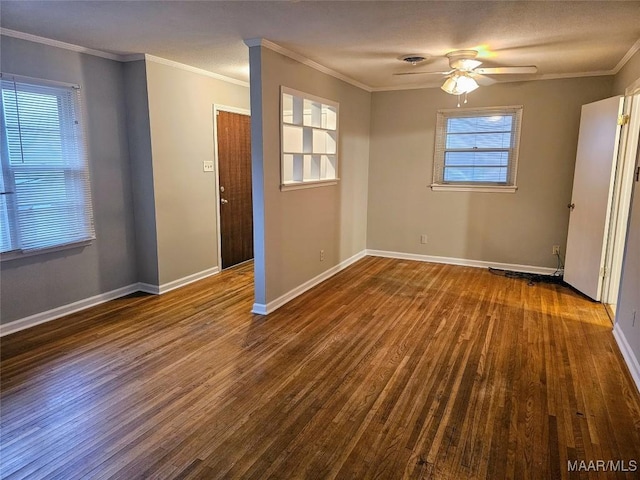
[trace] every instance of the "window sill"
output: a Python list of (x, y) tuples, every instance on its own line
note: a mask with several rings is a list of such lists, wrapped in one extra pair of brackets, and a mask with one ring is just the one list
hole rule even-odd
[(14, 260), (61, 251), (88, 246), (92, 244), (94, 239), (91, 239), (83, 241), (77, 242), (41, 249), (24, 251), (18, 250), (2, 253), (0, 253), (0, 262), (4, 262)]
[(432, 184), (431, 186), (432, 191), (446, 191), (469, 192), (494, 193), (515, 193), (517, 190), (517, 186), (513, 186), (471, 185), (458, 185), (436, 184)]
[(320, 180), (297, 182), (285, 183), (280, 186), (280, 190), (283, 191), (295, 190), (320, 187), (327, 186), (335, 185), (339, 182), (339, 178), (333, 178), (335, 179)]

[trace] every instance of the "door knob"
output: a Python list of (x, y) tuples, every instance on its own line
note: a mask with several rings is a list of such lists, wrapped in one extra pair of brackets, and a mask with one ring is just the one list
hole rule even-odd
[(223, 198), (221, 198), (221, 203), (223, 204), (227, 204), (228, 202), (229, 201)]
[(575, 209), (575, 204), (573, 203), (571, 203), (566, 206), (572, 211)]

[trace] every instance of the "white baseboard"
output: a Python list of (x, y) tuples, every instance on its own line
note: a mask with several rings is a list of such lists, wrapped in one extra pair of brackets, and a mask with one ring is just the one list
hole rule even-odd
[(640, 363), (631, 347), (627, 341), (623, 331), (618, 326), (617, 322), (613, 329), (613, 334), (616, 341), (639, 392), (640, 392)]
[(138, 290), (143, 292), (157, 295), (166, 293), (170, 291), (219, 273), (220, 271), (219, 267), (212, 267), (212, 268), (204, 270), (170, 282), (161, 285), (157, 285), (140, 282)]
[(493, 262), (447, 257), (434, 256), (408, 253), (366, 249), (366, 255), (390, 258), (409, 260), (465, 266), (481, 268), (489, 268), (544, 275), (549, 275), (554, 273), (557, 269), (551, 268), (526, 265), (512, 264)]
[(20, 319), (4, 324), (0, 324), (0, 337), (13, 333), (44, 323), (54, 320), (63, 316), (83, 310), (133, 293), (139, 290), (138, 284), (136, 283), (78, 301)]
[(351, 257), (311, 279), (274, 300), (266, 304), (258, 303), (253, 304), (252, 313), (263, 315), (271, 313), (280, 307), (308, 290), (321, 283), (327, 279), (361, 259), (366, 255), (364, 250)]
[(4, 324), (0, 324), (0, 337), (44, 323), (54, 320), (63, 316), (83, 310), (130, 294), (139, 291), (156, 295), (165, 293), (218, 273), (219, 273), (219, 267), (214, 267), (159, 286), (141, 282), (130, 285), (85, 299), (42, 312)]

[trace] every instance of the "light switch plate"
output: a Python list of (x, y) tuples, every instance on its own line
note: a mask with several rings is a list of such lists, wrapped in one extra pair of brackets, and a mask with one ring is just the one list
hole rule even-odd
[(204, 161), (203, 164), (203, 168), (204, 172), (213, 172), (214, 170), (214, 162), (212, 161)]

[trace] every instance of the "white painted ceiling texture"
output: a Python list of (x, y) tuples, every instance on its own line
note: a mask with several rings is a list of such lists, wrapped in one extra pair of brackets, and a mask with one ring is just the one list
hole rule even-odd
[[(263, 38), (313, 61), (374, 90), (409, 88), (443, 81), (437, 76), (394, 76), (393, 73), (413, 70), (448, 70), (448, 64), (444, 54), (455, 49), (477, 49), (484, 66), (537, 65), (538, 74), (526, 76), (500, 76), (500, 81), (611, 74), (616, 72), (640, 45), (640, 1), (516, 1), (377, 1), (373, 2), (267, 1), (3, 1), (0, 5), (0, 24), (3, 28), (123, 56), (144, 53), (244, 81), (249, 79), (248, 50), (243, 39)], [(431, 59), (415, 67), (398, 61), (399, 56), (413, 53), (430, 55)]]

